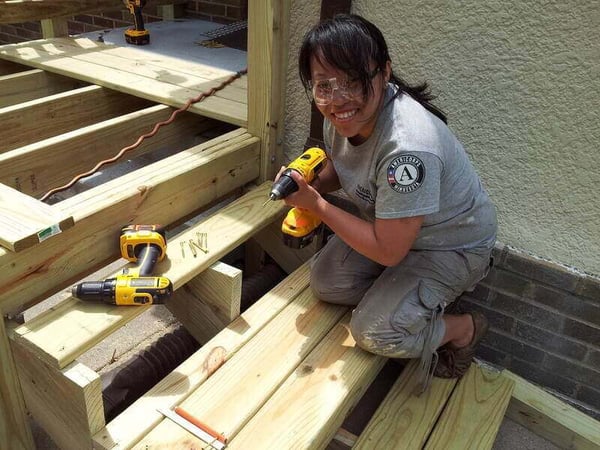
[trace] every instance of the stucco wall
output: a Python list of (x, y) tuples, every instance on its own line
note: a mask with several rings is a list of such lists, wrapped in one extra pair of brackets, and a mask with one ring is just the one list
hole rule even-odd
[[(600, 97), (600, 8), (593, 2), (580, 0), (552, 1), (533, 0), (526, 2), (507, 0), (448, 2), (418, 2), (418, 6), (395, 0), (353, 0), (353, 11), (366, 17), (381, 28), (390, 46), (394, 69), (409, 82), (428, 80), (438, 97), (437, 102), (448, 114), (451, 127), (464, 144), (498, 209), (500, 225), (499, 241), (534, 254), (596, 275), (600, 274)], [(309, 106), (299, 85), (296, 62), (298, 44), (307, 27), (319, 18), (319, 1), (293, 1), (292, 28), (285, 142), (287, 155), (297, 155), (308, 133)]]

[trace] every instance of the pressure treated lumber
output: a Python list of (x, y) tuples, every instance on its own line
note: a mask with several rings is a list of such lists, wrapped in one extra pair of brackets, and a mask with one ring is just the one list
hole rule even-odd
[(86, 84), (75, 79), (61, 76), (49, 73), (42, 70), (33, 69), (25, 71), (0, 76), (0, 108), (37, 99), (38, 98), (81, 87)]
[(91, 449), (91, 436), (105, 425), (102, 398), (102, 387), (99, 375), (95, 372), (79, 362), (74, 362), (62, 370), (58, 370), (47, 365), (36, 358), (32, 358), (30, 354), (17, 344), (13, 349), (27, 409), (32, 413), (35, 419), (62, 449)]
[(254, 336), (307, 288), (309, 283), (309, 268), (306, 263), (271, 290), (164, 379), (112, 421), (100, 432), (94, 436), (94, 443), (98, 449), (129, 448), (144, 436), (163, 420), (163, 416), (155, 410), (159, 407), (170, 408), (180, 403), (186, 398)]
[(422, 381), (419, 367), (420, 361), (416, 359), (409, 362), (361, 434), (354, 449), (361, 450), (387, 450), (400, 449), (405, 450), (422, 449), (456, 384), (456, 379), (449, 379), (433, 378), (427, 390), (419, 395)]
[[(190, 99), (196, 97), (205, 90), (216, 85), (225, 80), (226, 76), (220, 76), (204, 82), (191, 82), (191, 86), (181, 86), (184, 82), (173, 83), (181, 78), (177, 73), (172, 73), (166, 68), (159, 72), (152, 70), (144, 72), (144, 66), (136, 67), (134, 62), (127, 62), (127, 65), (132, 67), (132, 72), (122, 71), (118, 65), (105, 66), (103, 50), (115, 48), (86, 38), (58, 38), (49, 40), (43, 40), (0, 46), (0, 57), (41, 69), (85, 81), (175, 107), (181, 107)], [(191, 106), (189, 110), (198, 114), (236, 125), (245, 126), (247, 118), (247, 101), (240, 102), (224, 98), (225, 93), (221, 92)]]
[(46, 204), (0, 183), (0, 245), (14, 252), (22, 251), (71, 228), (74, 224), (73, 216), (64, 213), (58, 208)]
[[(238, 129), (226, 134), (79, 194), (60, 203), (62, 209), (65, 213), (72, 214), (76, 223), (74, 227), (35, 247), (18, 253), (12, 253), (0, 248), (0, 307), (5, 313), (44, 299), (118, 257), (118, 234), (123, 223), (160, 223), (166, 226), (192, 213), (254, 180), (258, 175), (258, 155), (257, 140), (242, 129)], [(262, 211), (268, 214), (268, 208)]]
[(430, 449), (448, 448), (482, 450), (491, 449), (513, 391), (514, 382), (505, 377), (499, 372), (486, 369), (478, 365), (473, 364), (459, 382), (429, 439), (425, 448)]
[(40, 141), (44, 139), (103, 121), (121, 115), (152, 106), (150, 101), (127, 95), (95, 85), (91, 85), (0, 109), (0, 153)]
[(574, 408), (566, 403), (508, 370), (503, 370), (503, 376), (514, 381), (515, 385), (510, 403), (506, 412), (506, 416), (561, 448), (571, 448), (589, 450), (600, 448), (600, 422)]
[[(169, 241), (165, 260), (157, 264), (154, 272), (170, 279), (176, 290), (246, 240), (256, 231), (270, 223), (280, 212), (281, 205), (261, 206), (268, 193), (269, 183), (265, 183), (262, 187), (251, 192), (231, 203), (204, 221), (185, 231)], [(70, 297), (53, 308), (51, 312), (38, 316), (15, 330), (14, 335), (16, 340), (52, 367), (62, 368), (100, 341), (109, 334), (143, 312), (147, 307), (126, 308), (89, 302), (83, 302)], [(198, 231), (207, 232), (209, 241), (209, 253), (198, 252), (197, 258), (181, 258), (180, 241), (188, 242)]]
[(273, 179), (283, 161), (284, 112), (287, 66), (290, 0), (251, 0), (249, 4), (248, 19), (248, 129), (250, 133), (260, 138), (262, 147), (261, 154), (260, 181)]
[[(168, 308), (198, 342), (206, 343), (240, 314), (242, 278), (242, 271), (230, 265), (220, 262), (216, 262), (207, 270), (202, 272), (176, 291), (166, 304)], [(183, 247), (187, 258), (193, 258), (188, 246)]]
[(21, 386), (17, 374), (14, 361), (5, 328), (4, 320), (0, 319), (0, 449), (31, 450), (35, 448), (32, 434), (28, 425), (24, 402), (21, 393)]
[[(235, 435), (309, 353), (337, 322), (345, 312), (346, 308), (318, 301), (308, 288), (282, 311), (186, 399), (180, 405), (184, 409), (230, 439)], [(188, 448), (193, 445), (200, 445), (201, 441), (170, 421), (164, 420), (133, 448), (137, 449), (154, 448)]]
[[(123, 148), (133, 145), (141, 135), (149, 133), (157, 122), (167, 120), (173, 109), (163, 105), (156, 105), (147, 108), (90, 125), (13, 150), (0, 155), (0, 182), (32, 196), (41, 197), (51, 189), (65, 185), (77, 175), (90, 170), (103, 160), (113, 158)], [(139, 147), (128, 152), (119, 162), (122, 162), (153, 151), (163, 149), (171, 151), (182, 150), (193, 145), (196, 133), (200, 133), (214, 123), (206, 119), (186, 112), (178, 116), (172, 124), (160, 128), (157, 134), (151, 138), (145, 139)]]
[(324, 448), (333, 437), (351, 408), (355, 405), (386, 362), (386, 358), (369, 353), (356, 346), (349, 329), (350, 315), (349, 312), (319, 344), (298, 367), (231, 442), (228, 448), (233, 449), (261, 448), (268, 449), (301, 449)]

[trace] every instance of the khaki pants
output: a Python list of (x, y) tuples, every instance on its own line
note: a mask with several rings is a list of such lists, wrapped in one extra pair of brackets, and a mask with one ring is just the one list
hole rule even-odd
[(445, 333), (445, 325), (442, 317), (445, 307), (465, 291), (471, 289), (486, 275), (489, 268), (491, 249), (481, 249), (450, 251), (411, 250), (401, 263), (393, 267), (386, 267), (376, 263), (355, 251), (334, 235), (313, 261), (311, 269), (311, 287), (316, 296), (326, 302), (354, 306), (351, 322), (351, 332), (358, 345), (367, 351), (392, 358), (411, 358), (422, 357), (429, 360), (440, 344)]

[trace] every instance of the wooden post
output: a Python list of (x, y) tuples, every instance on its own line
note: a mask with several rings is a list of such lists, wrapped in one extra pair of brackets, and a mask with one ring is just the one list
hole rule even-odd
[(259, 181), (272, 180), (283, 160), (282, 139), (284, 130), (285, 82), (287, 66), (287, 47), (290, 0), (250, 0), (248, 16), (248, 131), (261, 140), (261, 163)]
[(7, 335), (4, 320), (0, 319), (0, 448), (5, 449), (13, 449), (18, 450), (35, 448), (33, 438), (28, 424), (23, 397)]
[(50, 19), (42, 19), (41, 21), (42, 35), (44, 39), (60, 37), (68, 37), (68, 27), (67, 18), (52, 18)]

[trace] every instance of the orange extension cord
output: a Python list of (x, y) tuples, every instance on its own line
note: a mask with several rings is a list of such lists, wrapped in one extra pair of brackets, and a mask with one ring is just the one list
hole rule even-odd
[(96, 166), (87, 172), (79, 174), (73, 178), (70, 182), (62, 186), (52, 189), (42, 196), (40, 200), (45, 201), (54, 194), (65, 190), (69, 188), (82, 178), (92, 175), (104, 165), (115, 162), (123, 156), (127, 152), (136, 148), (147, 138), (154, 136), (161, 126), (172, 123), (177, 115), (182, 112), (187, 110), (192, 105), (212, 95), (247, 73), (247, 68), (237, 72), (225, 80), (217, 86), (201, 93), (196, 97), (189, 99), (184, 106), (172, 112), (170, 116), (167, 120), (156, 123), (152, 131), (140, 136), (134, 144), (123, 148), (112, 158), (100, 161)]

